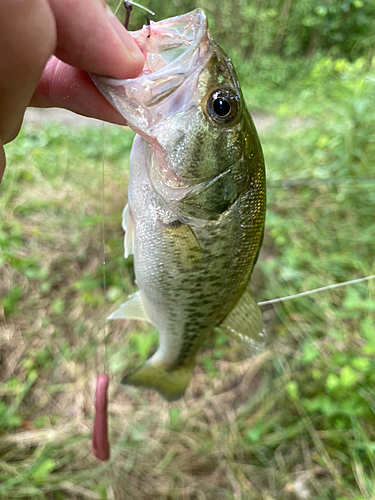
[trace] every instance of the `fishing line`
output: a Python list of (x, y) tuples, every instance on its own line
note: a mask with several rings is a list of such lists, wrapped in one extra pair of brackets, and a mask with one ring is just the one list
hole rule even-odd
[(154, 16), (155, 14), (155, 12), (154, 12), (150, 9), (136, 2), (132, 1), (128, 3), (130, 3), (131, 4), (141, 9), (142, 9), (147, 12)]
[(118, 15), (117, 14), (122, 4), (123, 5), (124, 4), (126, 10), (127, 4), (129, 7), (134, 6), (135, 6), (145, 11), (154, 16), (156, 14), (152, 10), (136, 2), (128, 0), (120, 0), (115, 10), (114, 11), (114, 15)]
[[(106, 264), (105, 239), (105, 150), (104, 143), (105, 136), (104, 121), (102, 124), (102, 145), (101, 158), (102, 162), (101, 181), (101, 247), (102, 252), (101, 259), (103, 291), (104, 311), (107, 309), (107, 303)], [(96, 348), (96, 355), (95, 359), (96, 367), (96, 372), (98, 375), (100, 368), (104, 373), (106, 370), (106, 350), (108, 338), (108, 335), (106, 331), (107, 327), (106, 320), (106, 315), (104, 312), (102, 328), (102, 335), (99, 334), (99, 337)]]
[(375, 275), (372, 275), (364, 277), (344, 282), (333, 284), (318, 288), (296, 294), (291, 295), (269, 300), (256, 303), (260, 306), (277, 303), (283, 302), (289, 300), (291, 300), (305, 296), (308, 296), (320, 292), (346, 286), (363, 282), (375, 279)]

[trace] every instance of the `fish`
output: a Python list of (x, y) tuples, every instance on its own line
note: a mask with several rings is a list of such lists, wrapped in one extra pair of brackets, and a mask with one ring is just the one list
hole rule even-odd
[(125, 231), (125, 259), (133, 254), (136, 283), (139, 289), (107, 319), (134, 319), (149, 321), (159, 331), (159, 345), (155, 353), (142, 365), (129, 372), (122, 380), (123, 384), (157, 390), (168, 402), (182, 398), (190, 381), (198, 350), (208, 335), (215, 331), (225, 333), (252, 351), (264, 348), (266, 334), (262, 316), (250, 289), (249, 282), (263, 239), (266, 208), (266, 183), (264, 159), (258, 135), (245, 103), (236, 72), (231, 61), (211, 36), (204, 10), (198, 9), (186, 14), (150, 24), (131, 34), (145, 56), (145, 63), (142, 73), (134, 79), (117, 80), (106, 77), (92, 75), (94, 83), (107, 100), (117, 109), (136, 133), (130, 156), (128, 202), (123, 213), (123, 227)]

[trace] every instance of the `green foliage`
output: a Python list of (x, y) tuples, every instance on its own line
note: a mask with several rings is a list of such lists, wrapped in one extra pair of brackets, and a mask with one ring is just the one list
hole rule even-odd
[[(280, 122), (262, 137), (268, 166), (269, 206), (266, 227), (273, 254), (258, 264), (268, 280), (267, 296), (281, 296), (374, 273), (374, 246), (375, 221), (373, 209), (375, 205), (373, 173), (375, 115), (370, 111), (374, 96), (374, 63), (362, 59), (352, 62), (325, 57), (317, 61), (309, 74), (302, 77), (298, 94), (292, 100), (288, 95), (276, 109)], [(375, 385), (373, 359), (375, 332), (374, 286), (370, 282), (334, 291), (329, 291), (283, 304), (276, 312), (276, 336), (295, 348), (279, 358), (283, 365), (277, 386), (292, 403), (296, 417), (305, 419), (308, 438), (321, 451), (326, 449), (327, 456), (317, 462), (326, 466), (334, 477), (338, 462), (346, 470), (337, 477), (336, 488), (344, 486), (338, 478), (345, 476), (345, 488), (361, 482), (367, 498), (374, 496), (375, 465), (373, 445), (374, 435), (375, 407), (371, 389)], [(285, 414), (286, 400), (279, 404), (284, 408), (283, 426), (285, 430), (294, 422), (292, 409)], [(297, 126), (289, 121), (298, 116)], [(328, 488), (324, 493), (331, 498)]]
[[(159, 20), (188, 12), (198, 7), (204, 9), (209, 19), (210, 29), (213, 35), (232, 56), (234, 49), (238, 61), (252, 57), (256, 58), (278, 56), (292, 58), (310, 56), (317, 52), (329, 52), (336, 57), (345, 57), (353, 59), (363, 56), (369, 57), (373, 55), (375, 24), (374, 16), (375, 6), (374, 0), (322, 0), (318, 2), (311, 0), (300, 1), (296, 0), (273, 0), (250, 2), (243, 0), (223, 0), (218, 3), (211, 0), (202, 0), (198, 2), (190, 0), (175, 0), (171, 2), (161, 3), (156, 0), (150, 0), (146, 6), (156, 13), (155, 19)], [(130, 30), (139, 29), (144, 22), (144, 12), (134, 7), (131, 15)], [(111, 0), (109, 4), (118, 14), (124, 20), (125, 14), (121, 1)]]

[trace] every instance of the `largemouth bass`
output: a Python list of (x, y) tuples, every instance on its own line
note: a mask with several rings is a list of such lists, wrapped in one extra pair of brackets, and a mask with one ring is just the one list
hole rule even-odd
[(153, 356), (143, 365), (128, 374), (122, 381), (126, 384), (155, 389), (170, 402), (182, 396), (189, 382), (197, 353), (208, 333), (219, 328), (246, 346), (256, 348), (263, 345), (265, 333), (261, 314), (249, 288), (249, 280), (262, 242), (266, 201), (264, 160), (257, 133), (246, 106), (232, 62), (210, 36), (204, 11), (198, 9), (188, 14), (155, 23), (131, 34), (145, 55), (146, 61), (142, 74), (135, 79), (117, 80), (94, 76), (94, 83), (137, 133), (131, 150), (128, 202), (123, 215), (123, 226), (125, 230), (125, 258), (134, 253), (135, 276), (139, 290), (108, 319), (141, 319), (151, 322), (159, 330), (159, 347)]

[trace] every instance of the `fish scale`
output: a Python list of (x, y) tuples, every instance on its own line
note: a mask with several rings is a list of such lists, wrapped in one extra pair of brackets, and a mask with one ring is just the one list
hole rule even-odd
[[(159, 348), (148, 361), (125, 376), (123, 383), (157, 390), (170, 402), (183, 395), (191, 376), (197, 352), (209, 333), (219, 329), (251, 349), (261, 348), (264, 343), (264, 328), (262, 318), (249, 288), (249, 281), (263, 237), (266, 198), (264, 160), (256, 130), (246, 107), (232, 63), (209, 34), (204, 13), (198, 9), (186, 15), (154, 23), (133, 35), (147, 59), (143, 73), (134, 80), (115, 81), (100, 77), (92, 77), (97, 86), (137, 133), (131, 152), (128, 203), (124, 213), (126, 255), (133, 251), (136, 282), (140, 290), (111, 315), (110, 319), (145, 319), (155, 325), (159, 332)], [(153, 60), (158, 62), (153, 71)]]

